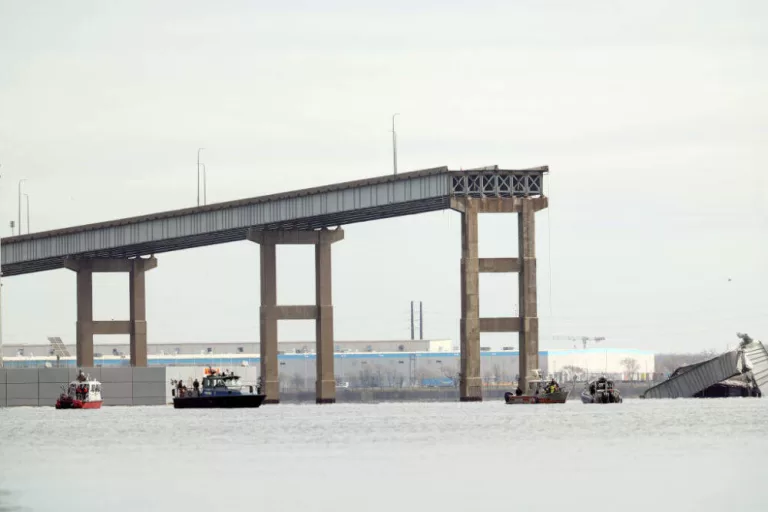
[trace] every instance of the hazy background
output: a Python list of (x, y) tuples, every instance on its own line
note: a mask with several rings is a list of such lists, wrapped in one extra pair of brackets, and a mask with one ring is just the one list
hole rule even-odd
[[(404, 171), (446, 165), (454, 169), (496, 164), (508, 169), (548, 164), (547, 185), (551, 208), (536, 215), (542, 348), (570, 347), (569, 341), (545, 341), (551, 333), (608, 337), (604, 345), (670, 350), (724, 349), (738, 330), (768, 338), (768, 242), (768, 180), (764, 177), (768, 78), (765, 2), (409, 2), (142, 2), (2, 2), (0, 8), (0, 234), (10, 235), (9, 221), (17, 217), (17, 183), (23, 177), (30, 202), (32, 232), (196, 205), (196, 148), (207, 167), (209, 203), (391, 173), (391, 114), (398, 112), (399, 170)], [(408, 338), (410, 300), (424, 301), (426, 337), (458, 339), (460, 231), (457, 212), (439, 213), (347, 226), (345, 240), (333, 247), (336, 339)], [(149, 342), (258, 340), (258, 245), (244, 242), (159, 255), (159, 267), (147, 275)], [(3, 280), (4, 342), (42, 342), (52, 334), (75, 340), (75, 275), (59, 270)], [(278, 248), (278, 296), (281, 303), (311, 303), (314, 297), (312, 248)], [(127, 276), (95, 277), (95, 319), (128, 318)], [(516, 275), (481, 278), (481, 315), (513, 315), (517, 304)], [(515, 216), (482, 216), (481, 256), (516, 255)], [(281, 340), (313, 339), (313, 322), (280, 322)], [(516, 345), (516, 335), (483, 335), (483, 345)]]

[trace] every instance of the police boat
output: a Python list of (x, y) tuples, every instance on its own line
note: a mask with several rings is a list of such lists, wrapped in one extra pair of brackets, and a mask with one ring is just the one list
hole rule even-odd
[(259, 387), (254, 391), (254, 385), (243, 386), (239, 384), (240, 377), (232, 373), (226, 373), (212, 372), (203, 377), (201, 385), (189, 389), (178, 381), (172, 390), (174, 408), (257, 408), (264, 402), (266, 395), (260, 393)]
[(598, 379), (589, 383), (580, 394), (582, 403), (591, 404), (622, 403), (623, 400), (613, 381), (603, 376)]

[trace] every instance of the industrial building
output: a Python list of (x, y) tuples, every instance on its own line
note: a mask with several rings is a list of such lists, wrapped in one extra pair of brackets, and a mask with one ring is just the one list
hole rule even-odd
[[(369, 387), (456, 386), (459, 379), (460, 353), (453, 345), (452, 340), (406, 340), (340, 341), (335, 343), (334, 364), (336, 381), (340, 386)], [(618, 380), (649, 380), (655, 369), (653, 352), (644, 350), (605, 348), (538, 351), (541, 371), (563, 382), (575, 380), (582, 381), (604, 374)], [(172, 343), (148, 345), (148, 366), (187, 367), (213, 367), (221, 370), (236, 369), (252, 380), (257, 380), (260, 360), (258, 342), (238, 343)], [(313, 342), (279, 342), (279, 386), (283, 390), (309, 390), (315, 387), (316, 363)], [(10, 344), (3, 347), (5, 367), (72, 367), (76, 365), (73, 347), (61, 344), (57, 350), (52, 344)], [(518, 380), (519, 350), (481, 350), (481, 378), (484, 385), (510, 385)], [(130, 366), (127, 344), (96, 344), (94, 365), (99, 367)]]
[[(450, 339), (424, 340), (373, 340), (335, 341), (333, 351), (337, 353), (358, 352), (449, 352), (455, 349)], [(183, 342), (181, 343), (162, 343), (148, 344), (148, 355), (160, 356), (169, 355), (208, 355), (212, 357), (224, 354), (260, 354), (260, 342), (231, 342), (227, 343)], [(49, 343), (41, 344), (6, 344), (1, 347), (4, 358), (21, 357), (55, 356), (57, 344), (63, 345), (62, 351), (75, 355), (75, 344), (62, 343), (59, 338), (49, 338)], [(129, 343), (114, 343), (94, 344), (94, 358), (98, 359), (107, 356), (123, 356), (129, 354)], [(278, 344), (279, 354), (315, 353), (315, 341), (283, 341)]]

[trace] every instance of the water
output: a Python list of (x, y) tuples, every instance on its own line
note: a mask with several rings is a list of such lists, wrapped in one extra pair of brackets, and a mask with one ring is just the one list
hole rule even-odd
[(247, 410), (175, 410), (170, 407), (111, 407), (96, 411), (57, 411), (52, 408), (0, 408), (0, 492), (0, 509), (15, 505), (33, 511), (197, 511), (210, 506), (233, 507), (237, 510), (304, 511), (450, 511), (519, 510), (719, 511), (735, 507), (763, 511), (768, 493), (760, 484), (768, 484), (768, 399), (713, 400), (629, 400), (619, 405), (589, 406), (574, 402), (556, 406), (507, 406), (497, 401), (478, 404), (438, 403), (337, 404), (332, 406), (284, 405)]

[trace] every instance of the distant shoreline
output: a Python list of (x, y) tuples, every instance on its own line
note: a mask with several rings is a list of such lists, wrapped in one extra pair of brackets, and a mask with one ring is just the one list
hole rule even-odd
[[(336, 389), (336, 403), (367, 403), (390, 402), (459, 402), (459, 388), (372, 388)], [(315, 403), (315, 391), (280, 391), (280, 403)], [(627, 382), (616, 384), (624, 399), (638, 398), (653, 383), (641, 382)], [(503, 400), (504, 393), (512, 390), (504, 388), (483, 388), (483, 401)], [(578, 400), (584, 384), (583, 382), (578, 382), (571, 392), (568, 400)]]

